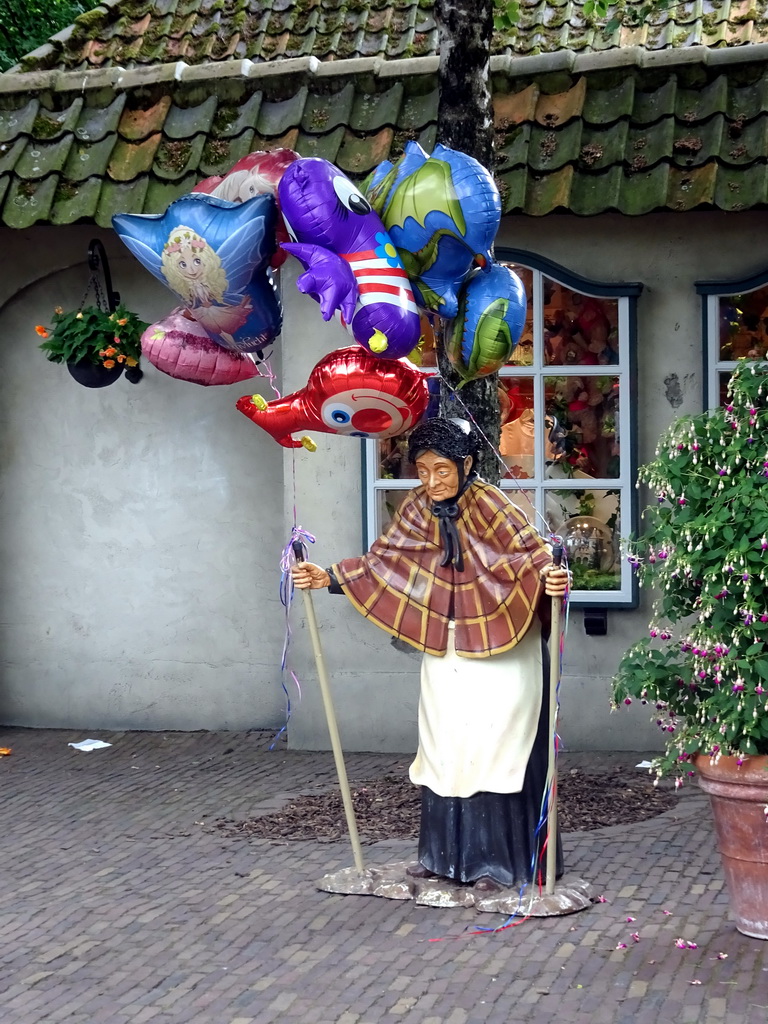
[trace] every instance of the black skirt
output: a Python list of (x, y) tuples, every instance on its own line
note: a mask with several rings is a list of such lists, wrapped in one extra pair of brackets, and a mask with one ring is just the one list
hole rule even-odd
[[(536, 737), (527, 766), (522, 790), (518, 793), (505, 794), (480, 792), (466, 798), (439, 796), (427, 787), (422, 787), (419, 861), (425, 868), (439, 876), (463, 883), (470, 883), (487, 876), (504, 886), (513, 887), (536, 881), (540, 870), (543, 883), (546, 872), (544, 844), (546, 839), (546, 819), (539, 826), (546, 783), (550, 737), (549, 726), (549, 657), (546, 643), (543, 639), (543, 696)], [(558, 833), (556, 874), (559, 878), (563, 872), (562, 849)]]

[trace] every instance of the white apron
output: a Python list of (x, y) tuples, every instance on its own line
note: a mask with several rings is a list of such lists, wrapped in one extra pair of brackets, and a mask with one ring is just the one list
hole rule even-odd
[(421, 670), (421, 689), (418, 720), (419, 744), (417, 755), (409, 771), (413, 784), (426, 786), (440, 796), (468, 797), (477, 792), (516, 793), (522, 790), (526, 769), (536, 734), (541, 706), (542, 678), (541, 623), (535, 618), (522, 641), (506, 653), (479, 659), (461, 658), (455, 653), (453, 623), (449, 627), (448, 649), (442, 658), (424, 653)]

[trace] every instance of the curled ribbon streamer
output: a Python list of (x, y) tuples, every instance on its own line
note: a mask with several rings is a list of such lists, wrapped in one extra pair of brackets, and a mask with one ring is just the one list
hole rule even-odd
[(285, 610), (285, 629), (281, 660), (281, 684), (286, 700), (286, 713), (285, 722), (273, 739), (268, 750), (273, 750), (280, 738), (287, 729), (292, 711), (290, 694), (285, 682), (285, 673), (289, 674), (296, 688), (299, 702), (301, 699), (301, 684), (297, 675), (290, 667), (288, 658), (291, 638), (290, 611), (294, 590), (291, 572), (291, 567), (297, 562), (292, 546), (297, 541), (301, 543), (303, 548), (316, 542), (316, 537), (294, 524), (289, 540), (282, 551), (280, 561), (281, 576), (280, 581), (280, 600)]

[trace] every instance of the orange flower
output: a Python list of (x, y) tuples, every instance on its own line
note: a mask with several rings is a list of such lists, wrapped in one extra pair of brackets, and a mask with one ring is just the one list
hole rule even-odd
[(116, 362), (112, 359), (107, 359), (103, 361), (103, 365), (105, 368), (110, 369), (114, 367)]
[(115, 355), (117, 351), (117, 349), (112, 346), (110, 346), (105, 349), (105, 354), (109, 357), (111, 357)]
[(130, 367), (134, 367), (138, 364), (138, 360), (132, 357), (127, 357), (126, 360), (126, 365)]
[(122, 326), (126, 324), (128, 322), (127, 318), (122, 318), (117, 321), (118, 325)]
[(42, 325), (36, 325), (35, 328), (36, 333), (43, 338), (48, 338), (49, 334), (48, 330)]
[(98, 352), (99, 356), (103, 357), (106, 355), (106, 351), (103, 349)]
[(1, 747), (3, 748), (0, 748), (0, 756), (7, 756), (11, 754), (12, 748), (5, 747)]
[(116, 356), (117, 362), (121, 363), (125, 361), (126, 357), (124, 354), (119, 354)]

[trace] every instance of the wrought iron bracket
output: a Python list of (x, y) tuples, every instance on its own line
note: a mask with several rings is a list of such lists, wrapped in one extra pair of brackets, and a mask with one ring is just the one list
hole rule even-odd
[(88, 265), (93, 275), (101, 274), (103, 278), (105, 297), (110, 314), (115, 311), (120, 300), (120, 294), (113, 290), (111, 273), (108, 258), (103, 243), (98, 239), (94, 239), (89, 243), (88, 252)]

